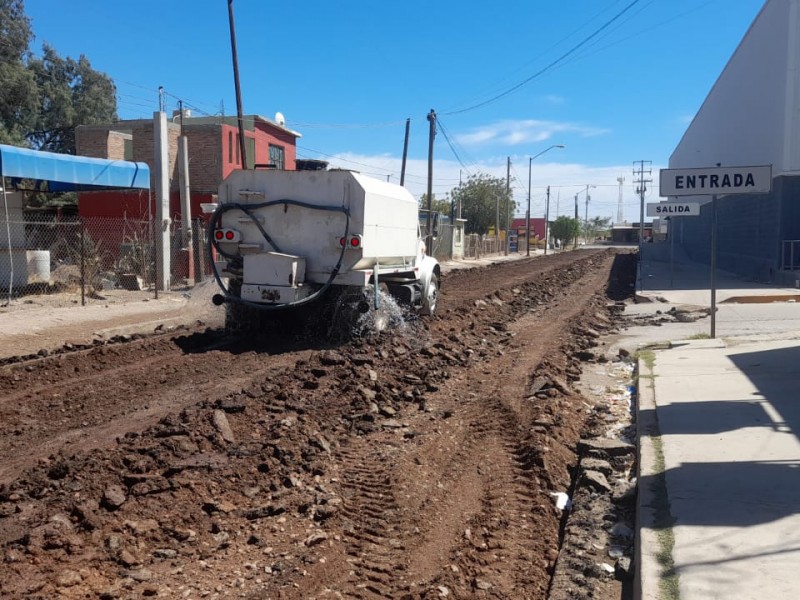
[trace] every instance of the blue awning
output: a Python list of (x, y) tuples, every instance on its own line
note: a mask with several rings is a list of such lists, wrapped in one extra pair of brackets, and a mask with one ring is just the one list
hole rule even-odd
[(73, 191), (94, 191), (106, 189), (150, 189), (150, 172), (147, 163), (92, 158), (39, 151), (0, 144), (0, 184), (3, 177), (12, 178), (12, 185), (17, 185), (19, 179), (42, 181), (48, 182), (48, 190), (52, 192)]

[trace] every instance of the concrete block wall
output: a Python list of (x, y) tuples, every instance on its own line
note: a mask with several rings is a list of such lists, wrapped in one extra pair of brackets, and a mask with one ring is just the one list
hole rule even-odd
[[(717, 263), (720, 268), (756, 281), (780, 283), (784, 278), (781, 272), (781, 240), (800, 239), (800, 177), (778, 177), (773, 180), (773, 190), (770, 194), (754, 195), (733, 195), (719, 198), (717, 204), (718, 233), (717, 252)], [(674, 229), (677, 243), (681, 245), (692, 260), (709, 263), (711, 250), (711, 203), (702, 205), (700, 217), (682, 217), (675, 220)], [(793, 281), (798, 278), (793, 275), (789, 278)]]

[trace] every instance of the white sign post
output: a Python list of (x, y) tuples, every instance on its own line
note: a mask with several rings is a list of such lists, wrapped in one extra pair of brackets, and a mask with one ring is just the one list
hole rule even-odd
[(710, 337), (715, 340), (716, 318), (716, 276), (717, 242), (717, 195), (750, 194), (770, 193), (772, 188), (772, 165), (728, 167), (721, 167), (718, 163), (716, 167), (688, 169), (661, 169), (660, 174), (660, 196), (693, 196), (712, 195), (711, 208), (712, 213), (711, 236), (710, 277), (711, 298), (711, 314)]
[(668, 234), (670, 239), (670, 288), (674, 288), (674, 243), (673, 224), (670, 219), (674, 216), (700, 216), (700, 206), (699, 202), (663, 202), (661, 203), (651, 203), (647, 205), (647, 216), (661, 217), (670, 222)]

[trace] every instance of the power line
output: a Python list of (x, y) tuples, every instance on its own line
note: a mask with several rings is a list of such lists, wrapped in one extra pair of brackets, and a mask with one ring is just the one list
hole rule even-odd
[[(617, 40), (594, 50), (594, 53), (600, 52), (619, 44), (641, 36), (647, 33), (676, 21), (682, 20), (689, 14), (696, 12), (717, 1), (718, 0), (709, 0), (704, 3), (693, 7), (692, 8), (677, 14), (670, 18), (659, 22), (649, 27), (637, 30), (636, 32), (626, 37)], [(576, 56), (565, 64), (567, 64), (581, 59), (592, 53), (584, 53)], [(643, 7), (639, 12), (642, 12), (656, 0), (651, 0), (648, 4)], [(635, 14), (630, 17), (633, 18)]]
[(473, 99), (465, 100), (465, 102), (477, 102), (481, 97), (485, 97), (498, 91), (503, 89), (507, 82), (512, 82), (517, 79), (518, 74), (526, 71), (530, 68), (538, 61), (558, 48), (566, 43), (566, 41), (588, 26), (602, 15), (610, 10), (609, 6), (598, 11), (586, 20), (583, 24), (576, 27), (561, 39), (552, 45), (540, 54), (523, 64), (508, 75), (493, 83), (484, 87), (477, 91)]
[(513, 93), (527, 84), (553, 68), (584, 46), (619, 19), (641, 0), (634, 0), (613, 17), (576, 45), (543, 68), (517, 84), (494, 96), (486, 100), (465, 108), (444, 113), (445, 116), (464, 113), (487, 105), (495, 102), (500, 99)]
[(443, 135), (454, 156), (455, 156), (458, 162), (467, 172), (468, 176), (472, 176), (470, 170), (464, 162), (455, 147), (448, 134), (444, 125), (441, 120), (437, 120), (437, 125), (439, 130)]

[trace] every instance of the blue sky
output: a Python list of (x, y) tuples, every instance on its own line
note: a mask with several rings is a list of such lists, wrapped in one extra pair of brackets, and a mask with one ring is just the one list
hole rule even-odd
[[(332, 164), (399, 181), (405, 119), (412, 119), (406, 185), (416, 196), (426, 189), (429, 109), (435, 109), (449, 141), (440, 132), (435, 141), (434, 193), (440, 198), (469, 174), (486, 173), (505, 178), (507, 157), (511, 157), (514, 195), (523, 216), (528, 192), (528, 158), (557, 143), (567, 147), (549, 151), (532, 162), (532, 216), (544, 216), (545, 186), (551, 185), (551, 214), (571, 214), (578, 192), (581, 218), (586, 212), (586, 185), (591, 185), (588, 216), (616, 217), (621, 176), (625, 219), (635, 222), (640, 215), (632, 177), (633, 161), (653, 161), (648, 201), (657, 201), (658, 168), (665, 166), (675, 146), (764, 2), (760, 0), (499, 0), (488, 2), (443, 0), (270, 2), (266, 0), (234, 0), (244, 111), (272, 118), (280, 110), (288, 127), (301, 133), (298, 156), (330, 160)], [(100, 0), (25, 0), (26, 12), (31, 17), (37, 54), (45, 41), (67, 56), (87, 55), (93, 66), (115, 78), (121, 118), (149, 118), (158, 107), (158, 86), (166, 88), (168, 111), (176, 108), (179, 97), (198, 114), (236, 114), (226, 0), (139, 0), (135, 2)]]

